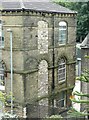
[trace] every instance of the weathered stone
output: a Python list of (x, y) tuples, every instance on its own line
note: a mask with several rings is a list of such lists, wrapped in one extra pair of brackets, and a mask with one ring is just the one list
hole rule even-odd
[[(38, 97), (39, 96), (43, 97), (42, 96), (46, 94), (52, 94), (53, 70), (54, 68), (54, 77), (55, 91), (59, 92), (60, 95), (60, 89), (64, 88), (67, 93), (66, 106), (68, 106), (70, 101), (69, 98), (70, 95), (72, 90), (67, 90), (68, 85), (69, 86), (73, 86), (74, 85), (75, 75), (75, 40), (76, 24), (75, 20), (73, 16), (66, 17), (63, 15), (64, 16), (59, 16), (55, 14), (54, 15), (54, 20), (52, 13), (50, 13), (51, 15), (46, 17), (39, 14), (34, 14), (34, 16), (28, 13), (25, 13), (25, 11), (21, 12), (23, 13), (18, 13), (14, 12), (8, 15), (5, 13), (2, 17), (4, 24), (3, 26), (5, 39), (5, 46), (2, 53), (2, 58), (5, 63), (7, 68), (6, 87), (6, 92), (9, 93), (10, 91), (10, 37), (8, 32), (7, 34), (7, 29), (11, 27), (13, 34), (13, 68), (14, 72), (13, 79), (13, 86), (14, 90), (13, 93), (15, 98), (15, 102), (21, 104), (19, 105), (24, 105), (27, 103), (34, 103)], [(68, 29), (68, 37), (66, 45), (60, 45), (58, 41), (59, 39), (59, 22), (62, 21), (66, 21)], [(66, 81), (61, 84), (58, 80), (58, 61), (63, 57), (65, 57), (67, 62), (66, 67)], [(48, 105), (52, 105), (48, 98), (40, 101), (41, 104)], [(53, 60), (53, 53), (54, 55), (54, 61)], [(41, 21), (40, 24), (39, 23), (38, 25), (39, 21)], [(53, 67), (53, 61), (54, 65)], [(45, 36), (44, 34), (45, 31)], [(19, 71), (21, 72), (16, 72)], [(56, 106), (56, 101), (55, 104)]]

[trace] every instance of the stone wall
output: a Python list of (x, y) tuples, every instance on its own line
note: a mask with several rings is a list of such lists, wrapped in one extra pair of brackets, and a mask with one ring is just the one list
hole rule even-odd
[[(28, 37), (28, 41), (31, 40), (30, 43), (32, 44), (25, 44), (25, 47), (24, 47), (27, 51), (24, 52), (27, 53), (27, 57), (28, 61), (29, 61), (31, 58), (32, 60), (30, 63), (28, 62), (27, 66), (27, 68), (30, 64), (34, 67), (29, 67), (32, 69), (30, 70), (37, 69), (38, 69), (38, 71), (35, 72), (37, 73), (32, 73), (34, 77), (39, 71), (39, 67), (38, 67), (40, 63), (42, 60), (46, 60), (48, 64), (48, 70), (49, 68), (48, 75), (48, 87), (50, 92), (51, 90), (52, 80), (52, 76), (53, 56), (53, 46), (54, 48), (55, 58), (55, 65), (54, 69), (55, 75), (55, 85), (58, 90), (63, 87), (68, 88), (66, 87), (70, 87), (74, 85), (75, 77), (75, 46), (76, 26), (76, 22), (74, 17), (63, 17), (55, 16), (54, 19), (54, 31), (53, 28), (53, 16), (47, 16), (47, 17), (40, 15), (34, 15), (32, 16), (24, 16), (24, 18), (23, 23), (25, 27), (24, 28), (24, 32), (26, 27), (26, 31), (28, 27), (28, 31), (23, 34)], [(43, 51), (43, 47), (42, 50), (40, 54), (39, 50), (39, 41), (43, 39), (44, 42), (44, 37), (39, 35), (40, 31), (38, 25), (39, 21), (43, 23), (44, 24), (45, 22), (48, 27), (48, 51), (49, 52), (42, 52)], [(61, 57), (65, 57), (67, 60), (67, 82), (64, 82), (60, 88), (60, 83), (58, 83), (58, 65), (58, 61)], [(67, 44), (65, 45), (60, 46), (60, 44), (58, 42), (59, 31), (59, 27), (58, 26), (60, 21), (62, 21), (62, 20), (66, 21), (68, 26), (68, 37)], [(27, 92), (24, 94), (27, 95), (27, 98), (30, 98), (30, 95), (33, 93), (34, 95), (34, 92), (31, 91), (31, 94), (29, 90), (29, 97)], [(31, 79), (29, 78), (28, 77), (26, 89), (28, 89), (28, 87), (27, 87)], [(24, 54), (24, 60), (25, 64), (23, 65), (26, 65), (26, 54)], [(33, 77), (33, 82), (37, 82), (37, 80), (38, 78)], [(44, 43), (44, 45), (46, 49), (47, 51), (47, 44), (45, 41)], [(32, 38), (30, 40), (30, 36), (31, 34)], [(54, 40), (54, 46), (53, 45), (53, 38)], [(33, 83), (29, 84), (32, 85)], [(38, 31), (39, 29), (39, 33)], [(54, 37), (53, 35), (54, 33)], [(47, 42), (47, 39), (46, 40)], [(30, 91), (30, 88), (29, 89)], [(26, 100), (27, 102), (27, 99)]]
[[(57, 17), (55, 13), (54, 18), (52, 14), (50, 14), (42, 15), (41, 13), (37, 14), (21, 12), (15, 12), (11, 13), (7, 12), (8, 13), (3, 13), (4, 26), (3, 26), (5, 38), (5, 46), (3, 50), (3, 59), (7, 67), (6, 89), (9, 93), (10, 83), (10, 43), (9, 32), (8, 34), (6, 29), (11, 28), (13, 32), (13, 63), (14, 75), (13, 79), (14, 79), (13, 85), (14, 89), (14, 95), (16, 99), (16, 102), (20, 102), (22, 104), (31, 103), (38, 98), (38, 89), (39, 85), (38, 84), (39, 80), (38, 78), (42, 76), (38, 76), (39, 70), (40, 70), (39, 66), (42, 61), (46, 61), (48, 67), (44, 67), (46, 70), (43, 71), (47, 71), (48, 68), (48, 79), (47, 83), (43, 81), (45, 81), (45, 77), (42, 77), (43, 84), (48, 85), (45, 89), (47, 90), (48, 88), (48, 93), (52, 92), (52, 70), (54, 67), (55, 85), (55, 89), (59, 90), (63, 87), (67, 89), (68, 86), (70, 86), (74, 85), (75, 75), (75, 40), (76, 32), (75, 34), (76, 28), (76, 22), (74, 16), (72, 15), (67, 14), (63, 16), (62, 17), (62, 13), (60, 17), (60, 13)], [(58, 83), (58, 61), (61, 57), (65, 57), (67, 61), (67, 80), (64, 82), (62, 84)], [(60, 21), (62, 21), (62, 20), (67, 22), (68, 28), (68, 35), (67, 44), (65, 45), (60, 45), (58, 42), (59, 32), (59, 28), (58, 26)], [(54, 65), (53, 67), (53, 48), (54, 50), (54, 54), (55, 58)], [(42, 24), (42, 28), (38, 27), (39, 23), (40, 20)], [(40, 35), (40, 28), (42, 32), (44, 32), (45, 32), (45, 36), (43, 36), (43, 33)], [(42, 31), (43, 27), (46, 31)], [(71, 93), (69, 91), (69, 97)], [(43, 41), (45, 43), (40, 43)], [(44, 76), (47, 73), (43, 72), (45, 73)]]
[[(85, 58), (85, 56), (89, 56), (89, 48), (82, 48), (81, 50), (82, 56), (81, 54), (82, 59), (81, 57), (82, 68), (82, 72), (83, 74), (84, 70), (88, 70), (89, 68), (89, 59), (87, 58)], [(87, 93), (85, 94), (89, 93), (89, 83), (83, 82), (81, 84), (81, 89), (82, 93)], [(85, 105), (83, 103), (81, 106), (81, 110), (82, 108), (84, 111)], [(89, 98), (85, 97), (82, 97), (82, 99), (89, 100)]]

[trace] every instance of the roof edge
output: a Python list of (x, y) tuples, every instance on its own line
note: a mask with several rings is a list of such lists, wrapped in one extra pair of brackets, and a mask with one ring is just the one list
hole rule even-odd
[(8, 11), (6, 12), (13, 11), (11, 12), (18, 11), (26, 11), (29, 12), (29, 11), (33, 12), (31, 11), (36, 12), (41, 12), (55, 14), (77, 14), (77, 12), (75, 11), (71, 12), (59, 11), (61, 12), (55, 11), (51, 11), (41, 10), (29, 9), (24, 8), (20, 8), (16, 9), (18, 8), (14, 9), (16, 8), (12, 9), (14, 8), (10, 9), (6, 8), (8, 9), (2, 9), (0, 10), (1, 12)]

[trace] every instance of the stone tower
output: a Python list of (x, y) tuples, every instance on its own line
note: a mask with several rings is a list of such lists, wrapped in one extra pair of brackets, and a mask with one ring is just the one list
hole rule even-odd
[(2, 8), (1, 12), (3, 24), (4, 42), (4, 47), (2, 50), (2, 59), (4, 62), (6, 66), (5, 72), (7, 75), (5, 78), (5, 87), (6, 93), (10, 93), (10, 35), (7, 31), (8, 27), (12, 30), (13, 48), (13, 94), (15, 98), (14, 104), (24, 107), (27, 104), (33, 104), (40, 96), (40, 98), (44, 96), (49, 95), (54, 91), (58, 94), (57, 95), (54, 99), (53, 102), (49, 99), (49, 97), (45, 99), (41, 99), (37, 104), (46, 106), (50, 106), (52, 105), (57, 106), (60, 108), (65, 108), (69, 106), (70, 106), (70, 102), (69, 97), (71, 94), (74, 85), (75, 77), (75, 52), (76, 30), (76, 22), (75, 15), (76, 17), (76, 12), (70, 10), (54, 3), (50, 2), (32, 2), (26, 1), (22, 2), (18, 1), (17, 2), (5, 1), (6, 2), (2, 2)]

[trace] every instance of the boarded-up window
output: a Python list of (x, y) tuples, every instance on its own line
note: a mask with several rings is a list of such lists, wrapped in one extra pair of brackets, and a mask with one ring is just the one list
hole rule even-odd
[[(46, 61), (44, 60), (42, 60), (39, 65), (38, 79), (38, 97), (42, 97), (47, 95), (48, 93), (48, 65)], [(41, 105), (46, 105), (44, 106), (48, 105), (48, 99), (42, 99), (44, 100), (40, 100), (39, 103)]]
[(39, 21), (38, 24), (38, 49), (40, 54), (48, 53), (48, 23), (43, 21)]

